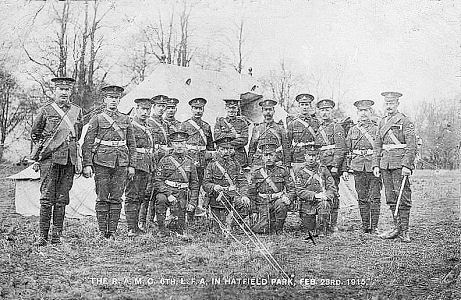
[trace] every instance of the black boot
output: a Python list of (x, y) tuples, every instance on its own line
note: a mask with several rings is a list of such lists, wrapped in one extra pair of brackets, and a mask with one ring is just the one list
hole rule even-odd
[(330, 226), (330, 215), (328, 214), (319, 214), (319, 220), (317, 228), (317, 235), (321, 237), (323, 237), (327, 235), (327, 232)]
[(364, 233), (369, 233), (370, 231), (370, 208), (369, 203), (362, 203), (360, 204), (359, 205), (359, 209), (361, 217), (362, 223), (362, 229)]
[(53, 225), (51, 243), (54, 244), (60, 244), (61, 242), (60, 238), (62, 234), (64, 218), (65, 218), (65, 205), (63, 204), (56, 204), (54, 205), (53, 214)]
[(132, 237), (137, 235), (138, 233), (137, 229), (138, 225), (137, 223), (136, 212), (137, 208), (135, 203), (126, 203), (125, 206), (125, 213), (128, 230), (128, 236)]
[(117, 230), (120, 217), (121, 209), (121, 204), (110, 204), (109, 214), (109, 218), (108, 231), (105, 238), (109, 238), (113, 237)]
[(392, 239), (396, 238), (400, 234), (401, 228), (401, 221), (398, 215), (396, 218), (394, 215), (395, 210), (395, 206), (392, 206), (391, 209), (392, 216), (393, 218), (394, 226), (391, 230), (384, 233), (380, 235), (381, 238), (386, 239)]
[(409, 223), (410, 209), (405, 208), (400, 210), (399, 213), (401, 221), (401, 232), (399, 233), (399, 237), (401, 241), (406, 243), (410, 243), (411, 241), (408, 230), (409, 228)]
[(96, 204), (95, 208), (98, 225), (99, 230), (100, 234), (102, 237), (106, 237), (108, 231), (109, 217), (109, 205), (108, 203), (100, 202), (96, 202)]
[(376, 199), (375, 202), (372, 202), (371, 205), (370, 209), (371, 213), (370, 212), (371, 218), (371, 226), (370, 233), (375, 234), (377, 234), (377, 229), (379, 221), (380, 213), (380, 199)]
[(282, 234), (284, 230), (284, 227), (285, 219), (277, 219), (275, 223), (275, 228), (276, 234)]
[(338, 218), (338, 209), (333, 209), (331, 210), (330, 219), (330, 223), (327, 225), (330, 225), (326, 228), (332, 233), (335, 233), (339, 231), (337, 224)]
[(146, 225), (146, 220), (147, 212), (148, 202), (144, 201), (140, 204), (139, 208), (138, 217), (138, 226), (141, 231), (145, 231), (147, 230)]
[(38, 246), (44, 246), (47, 244), (49, 231), (50, 227), (50, 223), (52, 211), (52, 206), (50, 205), (41, 205), (40, 208), (39, 230), (39, 239), (36, 243), (35, 245)]

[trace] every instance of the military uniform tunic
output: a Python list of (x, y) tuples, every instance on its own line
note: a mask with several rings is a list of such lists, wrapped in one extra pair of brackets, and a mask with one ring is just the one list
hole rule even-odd
[[(413, 171), (416, 152), (416, 139), (414, 125), (404, 114), (399, 112), (390, 116), (383, 117), (379, 123), (376, 134), (375, 141), (372, 166), (381, 168), (383, 181), (385, 189), (386, 199), (388, 204), (392, 205), (396, 205), (402, 178), (401, 172), (403, 165)], [(406, 180), (402, 196), (401, 203), (402, 207), (411, 208), (411, 192), (409, 180)]]
[(214, 138), (217, 139), (224, 135), (226, 136), (230, 136), (235, 138), (231, 143), (235, 150), (235, 158), (239, 163), (241, 167), (246, 167), (248, 164), (248, 157), (246, 152), (245, 147), (248, 143), (249, 134), (247, 121), (243, 117), (237, 116), (235, 118), (223, 117), (217, 117), (214, 129)]
[[(132, 166), (133, 161), (136, 151), (136, 144), (131, 121), (129, 117), (117, 111), (111, 111), (106, 109), (104, 112), (95, 116), (90, 120), (88, 129), (83, 146), (83, 166), (93, 166), (95, 175), (96, 192), (98, 196), (97, 200), (102, 206), (106, 203), (117, 204), (121, 203), (127, 177), (127, 167)], [(110, 117), (113, 121), (106, 118), (104, 114)]]
[(139, 120), (136, 116), (132, 122), (133, 126), (133, 131), (136, 143), (136, 151), (131, 164), (135, 169), (135, 175), (133, 180), (127, 182), (127, 187), (125, 192), (126, 196), (126, 200), (125, 207), (127, 222), (130, 228), (131, 229), (135, 230), (138, 223), (139, 213), (139, 205), (146, 201), (146, 196), (147, 186), (151, 177), (151, 173), (154, 171), (153, 140), (150, 127), (146, 126), (147, 122)]
[(261, 233), (266, 233), (270, 232), (275, 222), (275, 228), (282, 229), (287, 215), (288, 205), (283, 202), (281, 198), (284, 194), (291, 201), (293, 201), (295, 196), (295, 185), (289, 173), (284, 167), (273, 165), (274, 166), (260, 167), (252, 171), (249, 189), (250, 198), (254, 201), (258, 215), (258, 221), (253, 227), (253, 231)]
[[(41, 192), (40, 204), (52, 205), (59, 203), (66, 205), (69, 204), (69, 192), (72, 187), (75, 169), (74, 168), (77, 162), (77, 142), (81, 135), (82, 129), (82, 117), (81, 108), (72, 104), (59, 105), (56, 103), (49, 103), (39, 109), (32, 126), (31, 135), (32, 141), (36, 144), (48, 139), (52, 139), (45, 150), (44, 148), (43, 155), (39, 155), (41, 184), (40, 190)], [(58, 107), (69, 120), (71, 124), (69, 124), (65, 121), (54, 107)], [(68, 126), (73, 126), (73, 134)]]
[(317, 133), (319, 127), (319, 123), (317, 119), (308, 115), (301, 115), (291, 120), (288, 124), (287, 129), (287, 133), (288, 141), (292, 148), (292, 163), (302, 163), (305, 161), (304, 156), (303, 146), (310, 142), (315, 141), (315, 137)]
[(164, 121), (167, 125), (168, 129), (168, 133), (171, 133), (176, 132), (180, 130), (181, 122), (175, 118), (174, 117), (172, 118), (164, 118)]
[(200, 119), (195, 118), (191, 118), (182, 123), (181, 124), (181, 131), (187, 132), (189, 135), (187, 142), (188, 154), (192, 159), (196, 165), (200, 186), (202, 183), (204, 170), (207, 163), (206, 159), (208, 158), (207, 151), (214, 151), (213, 140), (211, 129), (210, 125), (206, 122)]
[[(199, 186), (196, 167), (192, 158), (186, 155), (180, 155), (174, 152), (169, 155), (164, 156), (159, 162), (155, 176), (155, 187), (158, 191), (156, 198), (157, 202), (156, 208), (157, 214), (157, 221), (162, 228), (165, 219), (166, 211), (169, 206), (172, 206), (172, 212), (178, 219), (180, 234), (185, 227), (185, 214), (188, 203), (195, 207), (198, 203)], [(171, 194), (177, 198), (177, 203), (169, 203), (168, 198)]]
[(154, 145), (154, 158), (157, 163), (168, 151), (168, 137), (169, 131), (168, 124), (162, 119), (164, 118), (154, 115), (148, 119), (148, 124), (151, 129)]
[(253, 129), (249, 145), (249, 165), (258, 166), (262, 166), (262, 153), (259, 149), (258, 145), (261, 143), (263, 144), (272, 143), (277, 144), (278, 148), (276, 150), (277, 155), (277, 159), (283, 166), (287, 167), (291, 166), (291, 147), (288, 140), (287, 136), (286, 131), (281, 121), (277, 123), (273, 121), (268, 123), (264, 122), (256, 125)]

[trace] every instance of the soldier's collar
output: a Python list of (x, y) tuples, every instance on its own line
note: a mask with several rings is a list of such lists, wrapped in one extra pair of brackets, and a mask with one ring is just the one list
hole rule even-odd
[(55, 103), (59, 106), (57, 107), (64, 108), (68, 108), (72, 105), (71, 104), (70, 102), (57, 102)]
[(308, 165), (306, 162), (304, 166), (305, 167), (310, 170), (317, 170), (319, 166), (319, 164), (317, 161), (316, 163), (312, 165)]
[(105, 108), (104, 112), (105, 112), (111, 115), (116, 115), (118, 114), (118, 110), (111, 110), (107, 108)]
[(134, 120), (138, 123), (142, 125), (146, 125), (147, 121), (148, 120), (141, 120), (139, 117), (135, 116)]

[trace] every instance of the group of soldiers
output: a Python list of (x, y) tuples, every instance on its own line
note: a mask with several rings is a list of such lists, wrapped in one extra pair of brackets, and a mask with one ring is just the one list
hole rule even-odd
[[(214, 128), (202, 119), (207, 100), (203, 98), (190, 99), (191, 117), (183, 122), (176, 120), (175, 115), (179, 100), (165, 95), (134, 99), (136, 106), (134, 116), (123, 114), (117, 110), (124, 88), (113, 85), (101, 88), (105, 109), (91, 118), (81, 151), (78, 142), (82, 133), (82, 113), (80, 108), (70, 103), (70, 96), (74, 82), (73, 78), (53, 78), (55, 100), (41, 107), (32, 127), (32, 139), (38, 147), (34, 168), (41, 170), (40, 227), (38, 246), (48, 244), (51, 218), (52, 222), (51, 243), (60, 243), (66, 206), (75, 173), (81, 173), (87, 178), (94, 176), (97, 198), (95, 208), (100, 236), (111, 239), (116, 232), (122, 208), (122, 196), (125, 192), (125, 212), (129, 237), (146, 232), (149, 225), (156, 223), (157, 233), (160, 237), (174, 233), (185, 238), (185, 228), (204, 210), (213, 221), (213, 227), (223, 232), (240, 230), (258, 233), (282, 233), (289, 209), (299, 211), (302, 232), (322, 236), (338, 232), (339, 186), (341, 180), (348, 181), (353, 173), (364, 234), (376, 234), (385, 239), (399, 238), (405, 242), (410, 242), (408, 230), (411, 195), (409, 177), (412, 173), (416, 151), (414, 124), (398, 110), (400, 92), (383, 92), (386, 115), (378, 122), (373, 115), (373, 100), (359, 100), (354, 103), (358, 114), (358, 122), (347, 132), (333, 117), (334, 101), (326, 98), (315, 103), (313, 95), (305, 93), (296, 97), (300, 113), (287, 121), (287, 126), (274, 120), (276, 101), (267, 98), (259, 102), (264, 120), (254, 125), (250, 136), (248, 119), (239, 115), (241, 98), (223, 99), (227, 116), (218, 116)], [(380, 195), (383, 184), (387, 203), (392, 213), (394, 225), (390, 232), (377, 233), (380, 210)], [(170, 223), (165, 221), (170, 210)]]

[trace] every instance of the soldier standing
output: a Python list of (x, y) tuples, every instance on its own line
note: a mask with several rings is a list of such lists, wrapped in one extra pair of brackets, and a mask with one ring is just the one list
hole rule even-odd
[(51, 217), (53, 222), (51, 243), (58, 244), (62, 233), (65, 214), (65, 207), (69, 202), (69, 192), (73, 184), (74, 175), (78, 162), (77, 143), (82, 131), (82, 115), (81, 108), (69, 102), (75, 80), (71, 78), (53, 78), (54, 88), (54, 101), (47, 104), (40, 108), (31, 129), (31, 137), (36, 149), (32, 155), (32, 159), (36, 161), (34, 168), (37, 172), (40, 168), (41, 185), (39, 233), (38, 246), (45, 246), (48, 240)]
[(372, 167), (372, 160), (374, 140), (377, 130), (377, 124), (372, 119), (372, 107), (375, 101), (369, 100), (359, 100), (353, 103), (357, 109), (358, 117), (358, 123), (349, 130), (346, 140), (346, 144), (349, 154), (344, 172), (343, 173), (343, 179), (347, 181), (351, 172), (354, 176), (355, 184), (355, 188), (357, 192), (359, 208), (362, 221), (363, 232), (375, 234), (377, 230), (380, 212), (380, 202), (382, 183), (380, 178), (374, 177)]
[(176, 119), (175, 115), (177, 111), (177, 105), (179, 102), (179, 100), (175, 98), (168, 98), (165, 112), (164, 116), (164, 120), (167, 124), (169, 134), (170, 133), (174, 132), (179, 131), (181, 122)]
[(117, 108), (124, 90), (122, 87), (112, 85), (105, 87), (101, 90), (104, 96), (104, 100), (106, 107), (103, 112), (92, 117), (85, 138), (83, 148), (83, 163), (84, 167), (83, 172), (84, 177), (88, 178), (92, 176), (94, 171), (97, 198), (95, 207), (99, 230), (102, 236), (106, 238), (113, 237), (117, 229), (122, 206), (122, 196), (124, 191), (128, 173), (128, 179), (132, 180), (135, 174), (135, 170), (132, 165), (136, 147), (132, 124), (129, 116), (120, 113)]
[(125, 193), (126, 195), (125, 212), (128, 228), (128, 236), (134, 236), (145, 230), (145, 219), (138, 225), (140, 209), (141, 204), (148, 198), (146, 195), (147, 186), (152, 172), (154, 172), (153, 143), (153, 139), (151, 129), (148, 125), (147, 120), (151, 113), (152, 100), (148, 98), (138, 98), (133, 101), (137, 104), (136, 111), (136, 115), (132, 121), (134, 135), (136, 143), (136, 155), (134, 155), (132, 165), (135, 169), (135, 175), (133, 180), (128, 181)]
[[(320, 126), (316, 136), (316, 144), (321, 145), (320, 152), (320, 163), (327, 167), (335, 181), (336, 191), (339, 191), (339, 186), (341, 173), (338, 171), (342, 168), (346, 152), (344, 128), (333, 120), (332, 111), (335, 106), (335, 102), (329, 99), (323, 99), (316, 104), (319, 111), (320, 122)], [(338, 231), (337, 223), (339, 206), (339, 193), (336, 192), (336, 195), (332, 204), (331, 211), (331, 226), (330, 228), (333, 233)]]
[(171, 154), (164, 156), (159, 162), (155, 178), (155, 186), (158, 191), (156, 198), (157, 223), (159, 228), (159, 235), (163, 236), (167, 235), (164, 222), (165, 223), (166, 211), (169, 206), (173, 215), (177, 220), (178, 225), (175, 229), (179, 235), (183, 235), (186, 224), (185, 217), (186, 211), (190, 212), (194, 210), (197, 205), (198, 201), (199, 186), (198, 182), (197, 171), (194, 162), (190, 157), (186, 155), (187, 148), (186, 143), (189, 135), (185, 132), (178, 131), (168, 135), (173, 149)]
[[(202, 120), (205, 105), (208, 101), (203, 98), (195, 98), (189, 101), (189, 105), (191, 106), (192, 113), (192, 117), (181, 124), (180, 128), (189, 135), (187, 142), (188, 153), (196, 165), (199, 183), (199, 186), (202, 186), (204, 171), (208, 160), (211, 156), (210, 151), (214, 151), (211, 127), (208, 123)], [(193, 220), (195, 211), (190, 213), (189, 214), (189, 220)]]
[(295, 172), (304, 162), (304, 155), (303, 150), (305, 146), (314, 141), (319, 127), (319, 123), (317, 119), (312, 116), (313, 112), (312, 102), (314, 101), (314, 96), (307, 94), (300, 94), (295, 98), (301, 110), (301, 114), (288, 123), (287, 130), (288, 141), (292, 148), (292, 165)]
[(295, 185), (287, 169), (276, 164), (276, 150), (279, 145), (268, 141), (259, 145), (262, 156), (263, 165), (256, 168), (251, 174), (249, 191), (250, 199), (253, 199), (258, 215), (258, 220), (251, 230), (257, 233), (269, 233), (274, 232), (278, 233), (282, 232), (287, 214), (288, 208), (295, 195)]
[[(408, 117), (398, 111), (399, 99), (403, 94), (396, 92), (383, 92), (385, 103), (386, 116), (380, 120), (377, 131), (375, 140), (373, 158), (373, 172), (376, 177), (382, 176), (385, 191), (386, 201), (389, 206), (393, 216), (394, 222), (394, 229), (379, 236), (385, 239), (392, 239), (398, 237), (404, 242), (411, 242), (408, 231), (410, 210), (412, 204), (411, 197), (411, 192), (409, 178), (414, 168), (414, 162), (416, 154), (416, 139), (414, 125)], [(394, 215), (400, 190), (403, 183), (403, 188), (400, 205), (398, 208), (397, 216)]]
[[(301, 220), (301, 226), (302, 230), (308, 230), (310, 233), (317, 229), (319, 236), (323, 236), (327, 234), (329, 225), (329, 218), (331, 206), (337, 191), (334, 180), (327, 167), (319, 164), (319, 150), (320, 146), (311, 142), (303, 146), (305, 155), (305, 163), (295, 171), (295, 177), (296, 193), (300, 200), (299, 213)], [(318, 229), (316, 222), (316, 215), (318, 215), (319, 220)]]
[[(152, 98), (153, 105), (152, 108), (152, 116), (147, 121), (148, 125), (151, 130), (154, 146), (154, 150), (153, 155), (155, 164), (157, 164), (162, 157), (168, 152), (168, 126), (162, 117), (166, 109), (168, 97), (164, 95), (157, 95)], [(148, 181), (148, 185), (145, 194), (146, 198), (141, 205), (139, 213), (139, 224), (142, 230), (146, 230), (146, 222), (147, 216), (150, 216), (150, 222), (154, 224), (155, 214), (155, 201), (154, 176), (151, 175)]]
[(242, 117), (238, 115), (239, 108), (241, 100), (239, 99), (224, 99), (226, 112), (226, 117), (217, 117), (214, 129), (214, 136), (216, 141), (223, 136), (230, 136), (235, 137), (231, 143), (233, 147), (234, 157), (243, 169), (248, 166), (248, 157), (245, 148), (248, 142), (248, 138), (249, 134), (247, 121)]
[[(250, 205), (250, 200), (247, 195), (248, 193), (248, 183), (241, 167), (240, 163), (231, 157), (233, 146), (234, 137), (225, 136), (221, 136), (215, 140), (217, 150), (217, 154), (214, 160), (209, 163), (206, 168), (204, 174), (203, 187), (209, 196), (211, 211), (218, 225), (224, 224), (229, 228), (232, 222), (226, 221), (229, 217), (228, 211), (233, 212), (229, 215), (240, 223), (248, 214), (248, 209)], [(231, 204), (236, 212), (232, 209)]]
[(278, 103), (274, 100), (268, 99), (260, 102), (259, 105), (261, 106), (264, 119), (263, 123), (257, 124), (256, 123), (253, 129), (249, 145), (249, 164), (254, 167), (262, 165), (262, 156), (260, 144), (275, 144), (278, 146), (274, 150), (276, 153), (276, 161), (285, 167), (291, 167), (291, 148), (288, 141), (286, 132), (282, 122), (283, 121), (275, 122), (273, 118), (275, 111), (275, 107)]

